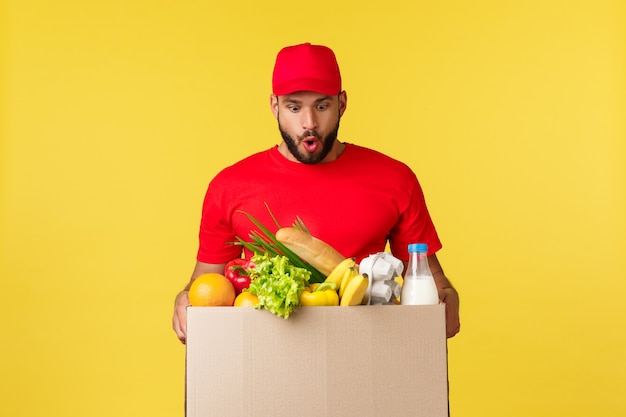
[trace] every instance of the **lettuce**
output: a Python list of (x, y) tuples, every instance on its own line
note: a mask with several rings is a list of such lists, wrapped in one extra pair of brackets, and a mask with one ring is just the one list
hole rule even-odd
[(280, 255), (272, 256), (267, 253), (261, 254), (257, 253), (251, 258), (255, 266), (250, 272), (251, 283), (248, 290), (259, 297), (259, 307), (267, 310), (274, 314), (287, 319), (294, 308), (299, 305), (300, 296), (311, 276), (311, 272), (306, 269), (294, 266), (287, 257)]

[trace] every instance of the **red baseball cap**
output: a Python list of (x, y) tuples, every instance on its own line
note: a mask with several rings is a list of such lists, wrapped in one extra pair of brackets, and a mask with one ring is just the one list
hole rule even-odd
[(279, 51), (275, 63), (272, 80), (273, 93), (278, 96), (292, 93), (298, 91), (312, 91), (329, 95), (338, 95), (341, 91), (341, 77), (339, 67), (333, 51), (325, 46), (305, 43), (292, 46), (288, 46)]

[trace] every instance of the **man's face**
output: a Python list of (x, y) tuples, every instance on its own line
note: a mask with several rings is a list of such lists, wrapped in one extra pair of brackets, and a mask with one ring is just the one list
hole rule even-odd
[(291, 94), (272, 98), (272, 109), (278, 120), (280, 132), (289, 152), (297, 161), (307, 164), (316, 164), (324, 161), (332, 150), (337, 138), (340, 117), (345, 107), (345, 93), (337, 96), (330, 96), (313, 92), (298, 92)]

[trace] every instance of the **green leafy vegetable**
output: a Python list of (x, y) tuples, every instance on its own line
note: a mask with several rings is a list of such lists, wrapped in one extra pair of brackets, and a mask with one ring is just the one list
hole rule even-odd
[(259, 297), (259, 306), (274, 314), (287, 319), (294, 308), (299, 305), (300, 296), (308, 282), (311, 274), (307, 269), (301, 268), (293, 265), (287, 257), (280, 255), (272, 256), (267, 253), (255, 253), (251, 261), (256, 265), (250, 272), (251, 282), (248, 290)]

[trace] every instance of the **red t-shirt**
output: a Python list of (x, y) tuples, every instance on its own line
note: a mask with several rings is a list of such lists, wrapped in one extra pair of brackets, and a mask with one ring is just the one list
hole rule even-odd
[(376, 151), (348, 143), (345, 149), (338, 159), (325, 164), (304, 164), (287, 160), (275, 147), (252, 155), (221, 171), (210, 183), (204, 200), (199, 238), (200, 242), (197, 260), (207, 263), (224, 263), (240, 255), (242, 246), (232, 245), (236, 236), (249, 241), (249, 233), (257, 228), (240, 210), (250, 213), (273, 232), (278, 229), (266, 208), (265, 202), (281, 226), (291, 226), (298, 215), (312, 235), (328, 243), (346, 257), (356, 257), (358, 262), (371, 254), (384, 251), (388, 239), (392, 254), (401, 260), (408, 260), (408, 244), (413, 243), (427, 243), (431, 254), (439, 250), (441, 244), (426, 206), (422, 190), (415, 175), (407, 165)]

